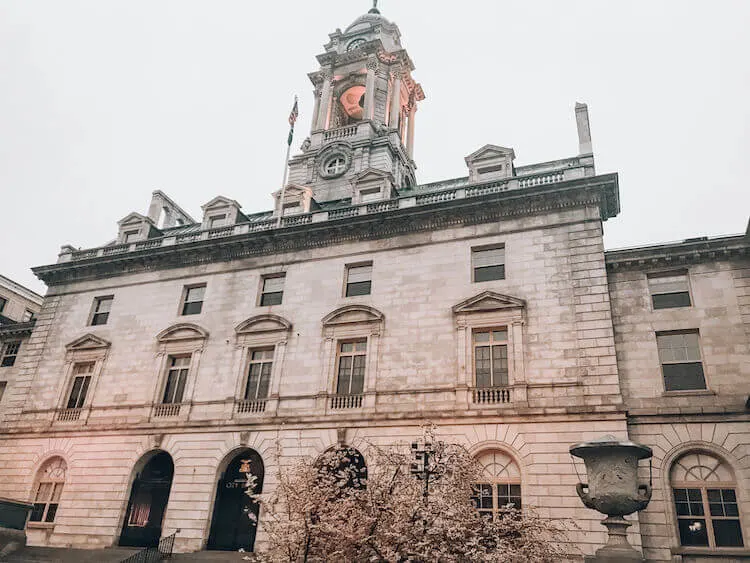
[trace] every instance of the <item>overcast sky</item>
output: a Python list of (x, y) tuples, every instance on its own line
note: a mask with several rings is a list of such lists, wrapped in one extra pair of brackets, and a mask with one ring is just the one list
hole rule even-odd
[[(301, 98), (295, 150), (309, 131), (313, 91), (306, 74), (318, 68), (315, 58), (330, 33), (370, 9), (369, 0), (0, 0), (0, 272), (43, 293), (29, 267), (54, 262), (62, 243), (82, 247), (100, 246), (116, 237), (117, 221), (133, 210), (145, 214), (153, 189), (162, 189), (197, 219), (201, 205), (220, 193), (239, 201), (247, 213), (271, 208), (270, 193), (280, 187), (289, 112), (295, 92)], [(696, 236), (744, 233), (750, 210), (750, 0), (636, 0), (514, 0), (380, 0), (382, 14), (398, 24), (427, 96), (417, 114), (415, 159), (420, 183), (467, 175), (463, 158), (487, 142), (515, 148), (517, 166), (578, 154), (573, 108), (576, 101), (588, 102), (598, 173), (619, 172), (622, 213), (605, 224), (606, 248), (662, 242)]]

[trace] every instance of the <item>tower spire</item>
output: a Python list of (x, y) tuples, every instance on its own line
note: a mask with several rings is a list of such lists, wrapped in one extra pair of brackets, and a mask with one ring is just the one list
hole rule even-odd
[(380, 11), (379, 11), (377, 6), (378, 2), (378, 0), (373, 0), (373, 6), (369, 11), (368, 13), (379, 14), (380, 14)]

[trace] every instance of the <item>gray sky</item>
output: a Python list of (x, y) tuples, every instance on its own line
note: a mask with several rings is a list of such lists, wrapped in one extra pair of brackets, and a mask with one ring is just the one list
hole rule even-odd
[[(45, 289), (28, 268), (54, 262), (61, 244), (96, 247), (116, 237), (116, 222), (131, 211), (146, 212), (152, 189), (162, 189), (196, 218), (202, 204), (220, 194), (239, 200), (247, 213), (271, 208), (270, 193), (280, 187), (289, 112), (295, 92), (301, 96), (295, 150), (309, 131), (313, 95), (306, 74), (318, 68), (314, 58), (335, 28), (343, 28), (372, 5), (368, 0), (119, 0), (0, 0), (0, 272), (40, 292)], [(750, 213), (750, 1), (620, 0), (462, 0), (380, 0), (382, 14), (398, 24), (427, 97), (418, 110), (415, 155), (420, 183), (467, 175), (463, 157), (488, 142), (515, 148), (518, 165), (576, 155), (577, 145), (573, 108), (575, 101), (588, 102), (598, 172), (620, 172), (622, 215), (605, 223), (606, 248), (661, 242), (695, 236), (744, 232)]]

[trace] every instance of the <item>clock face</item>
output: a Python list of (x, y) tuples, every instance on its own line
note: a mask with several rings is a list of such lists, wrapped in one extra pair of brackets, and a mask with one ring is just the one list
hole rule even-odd
[(362, 38), (358, 38), (351, 41), (346, 48), (347, 52), (349, 52), (359, 48), (366, 42), (366, 40)]
[(353, 120), (361, 120), (364, 116), (364, 110), (365, 86), (353, 86), (348, 89), (341, 95), (340, 102), (346, 114)]

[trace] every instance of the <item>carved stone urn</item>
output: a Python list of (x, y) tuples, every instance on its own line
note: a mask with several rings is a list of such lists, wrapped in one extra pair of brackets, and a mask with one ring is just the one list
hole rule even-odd
[(608, 516), (601, 523), (607, 528), (609, 537), (606, 545), (597, 551), (595, 557), (587, 560), (605, 562), (614, 562), (643, 561), (642, 555), (627, 542), (627, 528), (632, 525), (623, 516), (642, 510), (647, 506), (651, 498), (652, 490), (650, 484), (639, 484), (637, 478), (638, 460), (652, 458), (652, 450), (648, 447), (629, 441), (621, 441), (609, 435), (592, 441), (570, 446), (570, 455), (583, 459), (586, 467), (588, 484), (578, 483), (576, 489), (585, 506)]

